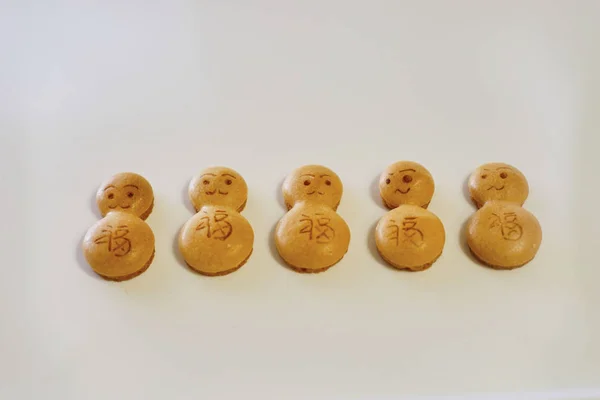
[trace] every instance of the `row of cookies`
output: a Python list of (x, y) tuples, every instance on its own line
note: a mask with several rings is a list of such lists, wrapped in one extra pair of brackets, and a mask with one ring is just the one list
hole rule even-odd
[[(231, 273), (245, 264), (253, 251), (254, 233), (250, 223), (240, 214), (247, 202), (248, 187), (241, 175), (228, 167), (212, 167), (203, 171), (189, 183), (188, 194), (197, 213), (184, 224), (179, 234), (179, 251), (190, 268), (202, 274), (212, 276)], [(324, 166), (308, 165), (293, 171), (283, 182), (283, 196), (289, 212), (277, 223), (274, 240), (280, 256), (293, 269), (299, 272), (321, 272), (338, 263), (347, 252), (350, 241), (350, 228), (336, 211), (343, 193), (343, 185), (337, 174)], [(527, 180), (519, 170), (506, 164), (494, 163), (480, 166), (469, 179), (469, 188), (473, 201), (479, 209), (468, 223), (467, 242), (473, 254), (485, 264), (498, 269), (510, 269), (522, 266), (534, 258), (541, 243), (541, 228), (536, 218), (522, 207), (529, 192)], [(130, 279), (144, 272), (151, 265), (155, 249), (153, 232), (145, 221), (154, 207), (153, 189), (146, 179), (135, 173), (120, 173), (101, 184), (96, 197), (103, 219), (88, 230), (83, 242), (84, 255), (94, 271), (105, 279), (120, 281)], [(380, 219), (375, 232), (376, 246), (382, 258), (395, 268), (416, 271), (427, 269), (441, 256), (445, 242), (445, 229), (440, 219), (427, 209), (435, 191), (434, 179), (426, 168), (416, 162), (402, 161), (389, 166), (381, 175), (379, 185), (382, 201), (391, 210)]]

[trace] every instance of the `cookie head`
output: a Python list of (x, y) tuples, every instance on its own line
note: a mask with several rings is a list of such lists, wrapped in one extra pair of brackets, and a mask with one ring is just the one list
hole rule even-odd
[(339, 176), (327, 167), (316, 165), (308, 165), (299, 168), (292, 172), (285, 180), (283, 184), (283, 194), (286, 205), (290, 210), (297, 202), (311, 202), (325, 205), (335, 210), (340, 202), (343, 191), (343, 186)]
[(476, 169), (471, 176), (468, 184), (471, 197), (479, 209), (487, 202), (493, 200), (505, 201), (517, 204), (522, 206), (528, 196), (529, 190), (528, 183), (524, 175), (517, 169), (510, 165), (502, 163), (491, 163), (480, 166)]
[(188, 192), (191, 201), (197, 212), (204, 206), (215, 205), (229, 207), (239, 212), (243, 209), (247, 201), (248, 189), (246, 182), (241, 175), (232, 169), (225, 167), (209, 167), (198, 174), (190, 183)]
[(401, 161), (388, 166), (381, 176), (379, 182), (380, 195), (386, 206), (391, 209), (404, 204), (417, 206), (426, 208), (432, 199), (435, 188), (434, 182), (432, 176), (426, 168), (417, 163), (409, 161)]
[(128, 172), (116, 174), (102, 184), (99, 189), (96, 196), (97, 204), (102, 215), (105, 216), (112, 211), (122, 211), (136, 216), (143, 219), (147, 218), (151, 211), (154, 203), (154, 199), (153, 190), (149, 182), (143, 176), (133, 173)]

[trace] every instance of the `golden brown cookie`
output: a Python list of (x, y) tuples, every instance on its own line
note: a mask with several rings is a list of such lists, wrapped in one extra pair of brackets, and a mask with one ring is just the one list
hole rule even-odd
[(83, 245), (83, 250), (86, 260), (95, 272), (106, 279), (118, 281), (130, 279), (144, 272), (149, 266), (154, 255), (155, 247), (155, 239), (152, 231), (146, 222), (131, 213), (120, 211), (113, 211), (90, 228), (84, 238)]
[(379, 184), (380, 194), (384, 203), (388, 208), (392, 209), (404, 204), (414, 205), (427, 208), (433, 196), (435, 189), (434, 181), (431, 175), (427, 169), (418, 163), (409, 161), (399, 161), (387, 167), (380, 177)]
[(429, 268), (441, 255), (445, 244), (445, 232), (443, 224), (437, 216), (423, 208), (413, 205), (401, 205), (387, 213), (377, 224), (375, 237), (378, 251), (384, 260), (396, 268), (417, 271)]
[(150, 214), (152, 210), (154, 202), (153, 190), (149, 182), (143, 177), (135, 173), (128, 172), (116, 174), (102, 184), (99, 189), (96, 196), (97, 203), (103, 217), (112, 211), (120, 211), (132, 214), (142, 219), (146, 219)]
[[(350, 240), (350, 230), (346, 223), (329, 205), (303, 202), (297, 204), (281, 219), (276, 228), (275, 235), (275, 241), (278, 252), (286, 263), (293, 269), (299, 272), (319, 272), (324, 271), (339, 262), (347, 252)], [(328, 204), (332, 203), (332, 198), (327, 198)]]
[(232, 169), (225, 167), (210, 167), (204, 170), (189, 183), (189, 197), (194, 207), (198, 212), (203, 206), (210, 205), (228, 207), (241, 212), (245, 206), (247, 200), (248, 188), (246, 183), (242, 176)]
[(469, 189), (471, 197), (478, 208), (480, 208), (488, 201), (496, 200), (512, 202), (519, 205), (523, 205), (529, 194), (529, 188), (527, 180), (523, 174), (517, 169), (510, 165), (502, 163), (488, 163), (479, 167), (474, 171), (469, 180)]
[(224, 167), (211, 167), (202, 171), (189, 185), (189, 196), (194, 206), (198, 212), (181, 229), (179, 237), (179, 249), (189, 267), (202, 274), (210, 276), (224, 275), (233, 272), (246, 263), (253, 250), (254, 232), (248, 221), (239, 213), (244, 207), (247, 201), (248, 190), (247, 185), (242, 176), (232, 169)]
[(516, 203), (500, 201), (489, 201), (473, 215), (468, 224), (467, 241), (472, 252), (479, 260), (495, 269), (511, 269), (523, 266), (534, 258), (540, 246), (542, 238), (541, 226), (535, 216)]
[(248, 221), (234, 209), (221, 206), (205, 206), (182, 227), (179, 238), (179, 248), (187, 264), (196, 271), (202, 274), (211, 276), (222, 275), (235, 271), (243, 265), (250, 256), (253, 250), (254, 232)]
[(308, 202), (327, 205), (334, 210), (336, 210), (340, 202), (343, 191), (343, 185), (338, 175), (328, 168), (320, 165), (307, 165), (297, 169), (290, 174), (285, 180), (282, 189), (285, 203), (289, 211), (297, 202)]

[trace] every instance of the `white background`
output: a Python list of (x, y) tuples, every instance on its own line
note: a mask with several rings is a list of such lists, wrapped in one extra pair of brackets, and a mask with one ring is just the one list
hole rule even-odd
[[(0, 226), (0, 398), (118, 399), (326, 399), (390, 398), (445, 395), (504, 398), (600, 398), (600, 284), (598, 196), (600, 109), (600, 1), (391, 1), (327, 0), (299, 1), (39, 1), (0, 1), (0, 165), (2, 222)], [(464, 248), (463, 224), (475, 210), (465, 195), (465, 179), (479, 163), (505, 161), (524, 171), (532, 191), (526, 206), (541, 222), (545, 236), (537, 258), (524, 268), (510, 272), (490, 270), (474, 262)], [(255, 250), (247, 265), (228, 277), (206, 278), (184, 268), (174, 248), (178, 229), (193, 215), (185, 189), (191, 176), (212, 163), (237, 169), (249, 184), (249, 201), (243, 214), (255, 228)], [(305, 163), (324, 163), (339, 174), (346, 188), (339, 210), (353, 234), (348, 254), (339, 265), (320, 275), (299, 275), (281, 265), (271, 239), (274, 225), (284, 214), (279, 185), (289, 171)], [(79, 249), (84, 232), (100, 218), (92, 198), (102, 180), (121, 170), (142, 173), (154, 187), (157, 204), (148, 222), (156, 234), (156, 257), (148, 272), (127, 283), (109, 283), (94, 276)], [(372, 231), (383, 212), (374, 182), (387, 164), (404, 159), (419, 161), (431, 171), (438, 187), (430, 208), (446, 225), (447, 241), (443, 257), (426, 273), (399, 272), (384, 265), (375, 252)]]

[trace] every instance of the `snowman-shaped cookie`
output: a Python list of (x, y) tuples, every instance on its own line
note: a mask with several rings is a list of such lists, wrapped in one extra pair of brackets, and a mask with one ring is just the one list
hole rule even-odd
[(286, 263), (293, 269), (299, 272), (313, 273), (324, 271), (339, 262), (347, 252), (350, 240), (350, 231), (348, 225), (336, 212), (342, 196), (343, 186), (339, 176), (325, 166), (309, 165), (297, 169), (284, 180), (283, 187), (283, 194), (286, 205), (289, 211), (279, 222), (275, 231), (275, 241), (278, 252)]
[(144, 272), (150, 265), (154, 256), (155, 248), (155, 239), (152, 230), (144, 220), (150, 215), (154, 204), (154, 199), (152, 187), (146, 179), (136, 173), (121, 173), (112, 177), (101, 185), (96, 196), (97, 204), (104, 218), (89, 229), (84, 238), (83, 245), (83, 252), (88, 263), (97, 274), (108, 280), (121, 281), (133, 278)]
[(534, 258), (540, 246), (542, 238), (541, 226), (535, 216), (522, 207), (529, 194), (529, 185), (524, 175), (517, 169), (510, 165), (502, 163), (490, 163), (481, 166), (474, 171), (469, 180), (469, 189), (472, 200), (479, 209), (470, 219), (467, 229), (467, 242), (473, 254), (482, 262), (495, 269), (512, 269), (523, 266)]
[(228, 274), (235, 271), (245, 264), (253, 250), (254, 233), (250, 224), (240, 213), (246, 204), (248, 191), (247, 185), (242, 176), (232, 169), (224, 167), (211, 167), (206, 169), (190, 182), (189, 189), (189, 197), (197, 212), (181, 229), (179, 237), (179, 249), (189, 267), (203, 275), (216, 276)]
[(445, 242), (445, 231), (441, 220), (434, 214), (426, 209), (432, 198), (435, 189), (433, 178), (427, 169), (418, 163), (407, 161), (402, 161), (391, 165), (382, 173), (379, 182), (380, 195), (385, 205), (392, 210), (381, 218), (376, 227), (375, 237), (377, 249), (384, 260), (395, 268), (416, 271), (426, 270), (441, 256)]

